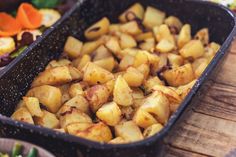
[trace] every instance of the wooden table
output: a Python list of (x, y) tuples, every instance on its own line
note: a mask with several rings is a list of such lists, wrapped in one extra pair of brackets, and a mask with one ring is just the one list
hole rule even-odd
[(186, 113), (187, 115), (180, 123), (175, 126), (165, 140), (166, 144), (165, 157), (200, 157), (213, 156), (222, 157), (226, 155), (231, 150), (236, 149), (236, 39), (232, 45), (230, 52), (222, 68), (214, 82), (213, 86), (211, 87), (199, 104), (192, 107), (191, 110)]

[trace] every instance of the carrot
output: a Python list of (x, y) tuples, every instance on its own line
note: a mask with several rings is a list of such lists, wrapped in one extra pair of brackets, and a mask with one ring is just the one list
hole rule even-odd
[(21, 31), (22, 27), (20, 23), (10, 15), (6, 13), (2, 12), (0, 12), (0, 36), (5, 37), (7, 37), (15, 35)]
[(29, 29), (33, 29), (37, 28), (41, 26), (42, 16), (39, 11), (30, 4), (28, 3), (23, 3), (19, 6), (16, 19), (21, 23), (23, 27)]

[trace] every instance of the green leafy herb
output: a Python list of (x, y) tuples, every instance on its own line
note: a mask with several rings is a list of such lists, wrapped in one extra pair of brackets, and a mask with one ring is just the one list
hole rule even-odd
[(13, 148), (12, 151), (12, 157), (16, 157), (20, 155), (21, 155), (21, 154), (23, 147), (20, 143), (16, 143)]

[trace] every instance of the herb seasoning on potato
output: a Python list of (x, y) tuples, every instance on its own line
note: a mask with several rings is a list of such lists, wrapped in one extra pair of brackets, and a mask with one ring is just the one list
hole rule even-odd
[(119, 16), (120, 23), (111, 23), (107, 17), (104, 17), (87, 29), (84, 34), (87, 40), (83, 42), (71, 36), (68, 37), (64, 47), (64, 53), (60, 59), (51, 61), (46, 68), (33, 82), (31, 88), (19, 104), (15, 112), (12, 116), (13, 119), (49, 128), (95, 141), (114, 144), (134, 142), (154, 135), (160, 131), (167, 123), (172, 113), (175, 112), (198, 78), (203, 72), (221, 46), (214, 42), (209, 42), (209, 37), (208, 28), (203, 28), (197, 32), (194, 36), (191, 36), (191, 25), (182, 23), (176, 16), (171, 16), (167, 17), (165, 13), (153, 7), (149, 6), (145, 9), (141, 4), (136, 3)]

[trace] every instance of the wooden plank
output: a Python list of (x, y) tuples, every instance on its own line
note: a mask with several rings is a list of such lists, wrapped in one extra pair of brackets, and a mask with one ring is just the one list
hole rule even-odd
[(234, 87), (227, 85), (216, 83), (208, 90), (210, 91), (206, 93), (206, 95), (202, 101), (194, 107), (194, 110), (197, 112), (221, 118), (234, 121), (236, 122), (236, 87)]
[(231, 53), (236, 54), (236, 40), (234, 40), (231, 46), (231, 50), (230, 48)]
[(224, 83), (229, 85), (236, 86), (236, 72), (234, 72), (236, 69), (236, 55), (234, 55), (230, 53), (227, 57), (225, 62), (220, 71), (216, 79), (216, 82)]
[(213, 156), (224, 156), (231, 150), (236, 147), (236, 136), (235, 132), (236, 128), (236, 122), (229, 121), (222, 119), (198, 113), (191, 111), (185, 119), (181, 124), (176, 126), (171, 132), (167, 138), (167, 142), (172, 146), (193, 152)]
[(173, 146), (166, 146), (165, 151), (166, 152), (168, 153), (164, 154), (164, 157), (208, 157), (204, 155), (203, 155), (188, 151), (172, 147)]

